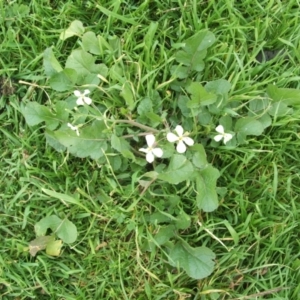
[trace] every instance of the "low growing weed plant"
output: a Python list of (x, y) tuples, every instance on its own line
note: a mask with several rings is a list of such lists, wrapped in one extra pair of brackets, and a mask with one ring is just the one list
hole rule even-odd
[[(160, 48), (151, 40), (157, 28), (157, 23), (152, 23), (142, 45), (147, 51), (145, 57), (131, 57), (131, 53), (123, 50), (124, 41), (117, 36), (103, 36), (84, 27), (77, 19), (61, 34), (60, 39), (75, 42), (75, 47), (64, 62), (59, 62), (55, 54), (57, 49), (47, 48), (44, 52), (44, 70), (48, 80), (48, 87), (39, 87), (46, 90), (47, 100), (43, 105), (30, 100), (23, 105), (22, 112), (29, 126), (43, 125), (47, 143), (58, 151), (65, 151), (79, 158), (94, 160), (110, 190), (102, 201), (113, 201), (123, 214), (128, 214), (146, 205), (148, 211), (142, 215), (148, 227), (140, 246), (143, 251), (159, 249), (171, 266), (183, 269), (191, 278), (198, 279), (205, 278), (213, 272), (216, 256), (209, 246), (190, 244), (188, 236), (195, 226), (201, 226), (206, 214), (218, 209), (220, 199), (226, 199), (227, 192), (226, 186), (218, 187), (217, 183), (220, 173), (213, 161), (215, 148), (220, 147), (224, 152), (232, 151), (242, 145), (246, 145), (251, 138), (260, 136), (271, 125), (274, 118), (291, 113), (299, 92), (291, 89), (280, 89), (271, 84), (266, 92), (246, 102), (230, 99), (231, 84), (224, 78), (210, 81), (204, 77), (205, 61), (209, 50), (216, 41), (214, 34), (207, 30), (198, 31), (183, 42), (173, 43), (163, 65), (148, 65), (149, 57)], [(56, 256), (60, 254), (62, 243), (73, 244), (77, 238), (76, 224), (67, 219), (63, 221), (53, 214), (41, 220), (35, 227), (37, 238), (29, 244), (30, 253), (35, 256), (39, 250), (46, 249), (48, 254)], [(73, 205), (81, 206), (81, 200), (77, 196), (62, 194), (55, 191), (44, 189), (44, 193)], [(141, 230), (138, 219), (130, 231)], [(45, 234), (49, 227), (58, 239)], [(161, 51), (159, 55), (167, 54)]]

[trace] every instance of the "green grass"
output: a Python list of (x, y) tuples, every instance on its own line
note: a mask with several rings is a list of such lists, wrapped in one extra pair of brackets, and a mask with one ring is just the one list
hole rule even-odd
[[(54, 44), (56, 54), (63, 53), (59, 58), (62, 62), (76, 45), (73, 38), (63, 43), (58, 40), (60, 32), (76, 18), (96, 32), (120, 36), (126, 57), (139, 62), (141, 73), (140, 85), (142, 90), (154, 85), (156, 80), (167, 81), (168, 67), (167, 60), (174, 51), (172, 44), (182, 42), (199, 29), (209, 28), (218, 40), (209, 52), (202, 80), (228, 79), (232, 85), (230, 100), (250, 100), (263, 95), (267, 85), (274, 82), (280, 87), (299, 88), (299, 31), (300, 5), (297, 0), (286, 1), (145, 1), (137, 5), (135, 1), (105, 1), (101, 10), (97, 1), (31, 1), (5, 1), (0, 4), (0, 39), (0, 76), (10, 79), (14, 87), (14, 93), (0, 96), (0, 232), (2, 239), (0, 250), (0, 294), (2, 299), (181, 299), (194, 299), (300, 299), (300, 253), (299, 224), (300, 202), (299, 111), (295, 109), (294, 114), (275, 120), (262, 137), (250, 139), (248, 144), (233, 150), (222, 148), (207, 149), (210, 161), (222, 171), (218, 186), (229, 189), (218, 210), (205, 214), (193, 210), (193, 227), (185, 236), (192, 246), (207, 245), (217, 254), (216, 267), (212, 275), (205, 279), (197, 281), (166, 264), (167, 259), (162, 250), (146, 251), (144, 245), (158, 228), (150, 228), (144, 217), (151, 209), (148, 203), (139, 203), (129, 211), (135, 186), (130, 174), (122, 181), (130, 184), (123, 186), (120, 178), (114, 181), (109, 165), (100, 166), (92, 160), (75, 158), (65, 153), (58, 153), (46, 144), (42, 128), (28, 128), (19, 110), (24, 100), (33, 100), (44, 104), (50, 96), (47, 89), (17, 83), (21, 80), (46, 86), (42, 62), (43, 51)], [(34, 259), (24, 250), (35, 236), (34, 224), (49, 214), (69, 215), (79, 231), (79, 237), (75, 245), (64, 247), (60, 257), (54, 258), (40, 252)], [(76, 206), (66, 207), (64, 203), (43, 193), (42, 188), (79, 196), (86, 210)], [(254, 58), (263, 49), (285, 49), (288, 53), (288, 61), (279, 57), (259, 65)], [(151, 38), (151, 21), (159, 22), (158, 31)], [(172, 110), (172, 103), (165, 95), (164, 103), (169, 103)], [(155, 68), (155, 76), (147, 73)], [(150, 39), (144, 44), (145, 35)]]

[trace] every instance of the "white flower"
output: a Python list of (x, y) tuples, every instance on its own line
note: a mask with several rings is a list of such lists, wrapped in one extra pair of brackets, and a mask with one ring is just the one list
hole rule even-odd
[(160, 158), (163, 154), (163, 150), (160, 148), (154, 148), (155, 144), (155, 136), (151, 134), (145, 136), (148, 147), (149, 148), (140, 148), (139, 151), (146, 153), (146, 160), (150, 163), (152, 163), (154, 160), (155, 156)]
[(167, 140), (170, 142), (175, 143), (173, 142), (178, 142), (176, 149), (178, 152), (179, 153), (183, 153), (187, 150), (186, 145), (191, 146), (194, 144), (194, 140), (187, 136), (189, 134), (186, 132), (184, 133), (182, 126), (178, 125), (175, 128), (177, 135), (171, 132), (167, 134)]
[(67, 126), (71, 128), (71, 130), (77, 131), (76, 132), (77, 136), (79, 136), (79, 131), (77, 126), (73, 126), (72, 124), (68, 123)]
[(223, 138), (224, 144), (225, 144), (232, 139), (233, 135), (229, 133), (225, 133), (224, 131), (224, 127), (222, 125), (218, 125), (216, 128), (216, 130), (219, 134), (214, 137), (214, 140), (217, 142), (221, 141)]
[(85, 104), (90, 105), (92, 103), (92, 99), (88, 97), (86, 97), (90, 92), (90, 91), (86, 89), (82, 94), (80, 91), (76, 90), (75, 89), (74, 94), (78, 99), (77, 98), (76, 103), (79, 107), (79, 105), (83, 105)]

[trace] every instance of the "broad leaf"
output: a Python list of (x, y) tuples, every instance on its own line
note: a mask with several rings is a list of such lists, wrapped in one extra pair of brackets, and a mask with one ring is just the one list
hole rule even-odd
[(63, 219), (60, 225), (56, 230), (56, 234), (63, 242), (68, 244), (71, 243), (75, 242), (77, 238), (77, 229), (75, 225), (70, 221), (67, 219)]
[(84, 27), (81, 21), (76, 20), (72, 22), (69, 27), (60, 34), (60, 38), (61, 40), (65, 40), (73, 36), (81, 36), (84, 32)]
[(179, 229), (184, 230), (190, 227), (191, 223), (191, 217), (182, 210), (181, 210), (177, 216), (176, 217), (177, 219), (175, 223), (176, 224), (176, 228)]
[(131, 83), (127, 81), (123, 84), (122, 89), (122, 90), (120, 94), (125, 100), (127, 108), (130, 110), (133, 110), (135, 106), (135, 97), (133, 87)]
[(160, 173), (158, 176), (158, 178), (168, 182), (172, 184), (177, 184), (183, 181), (190, 179), (193, 174), (194, 170), (193, 166), (190, 161), (188, 161), (184, 155), (179, 155), (175, 154), (172, 158), (168, 168), (166, 172)]
[(162, 245), (169, 241), (171, 237), (172, 238), (175, 235), (176, 231), (175, 232), (176, 228), (173, 226), (175, 225), (168, 225), (164, 226), (161, 226), (158, 232), (154, 237), (155, 243), (159, 245)]
[(189, 276), (193, 278), (198, 280), (204, 278), (208, 276), (213, 272), (215, 255), (209, 248), (205, 247), (201, 247), (193, 248), (186, 243), (182, 241), (177, 243), (171, 250), (169, 254), (169, 263), (174, 266), (183, 268)]
[(231, 85), (227, 80), (221, 79), (220, 79), (213, 81), (209, 82), (205, 85), (205, 89), (209, 92), (220, 95), (227, 95), (230, 90), (231, 86)]
[(54, 55), (51, 46), (44, 51), (43, 60), (44, 67), (46, 75), (49, 77), (63, 70), (61, 66), (57, 60)]
[(211, 212), (218, 208), (218, 196), (216, 190), (216, 182), (220, 175), (218, 170), (211, 166), (208, 166), (208, 167), (202, 170), (197, 172), (196, 182), (197, 194), (196, 199), (198, 208), (201, 209), (206, 212)]
[(192, 148), (195, 152), (193, 155), (192, 161), (194, 165), (198, 168), (203, 168), (208, 164), (205, 150), (202, 144), (197, 144), (192, 147)]
[(49, 229), (66, 243), (73, 243), (77, 238), (77, 229), (75, 225), (67, 219), (61, 219), (55, 215), (51, 215), (44, 218), (35, 224), (35, 231), (37, 236), (44, 236), (46, 233), (48, 229)]
[(146, 97), (142, 99), (139, 103), (137, 109), (138, 114), (140, 115), (144, 115), (148, 113), (153, 111), (153, 104), (150, 98), (148, 97)]
[(107, 68), (104, 64), (95, 64), (95, 62), (96, 58), (89, 53), (83, 50), (74, 50), (68, 58), (66, 62), (66, 68), (74, 69), (76, 72), (78, 76), (77, 80), (77, 84), (82, 84), (86, 83), (84, 78), (91, 74), (96, 74), (94, 75), (100, 74), (104, 77), (106, 77), (108, 69)]
[(130, 149), (130, 145), (129, 144), (124, 138), (116, 136), (117, 135), (113, 134), (111, 136), (111, 144), (112, 148), (113, 148), (119, 152), (121, 152), (125, 150), (129, 150)]
[(272, 104), (268, 112), (271, 116), (277, 117), (282, 116), (289, 114), (291, 114), (293, 111), (293, 109), (289, 107), (283, 102), (276, 102)]
[(55, 137), (53, 133), (53, 131), (47, 130), (45, 132), (46, 142), (57, 151), (60, 152), (62, 152), (66, 150), (66, 147), (61, 144)]
[[(204, 30), (206, 31), (201, 31), (197, 33), (185, 41), (185, 45), (182, 50), (178, 51), (175, 56), (177, 62), (182, 63), (189, 68), (183, 73), (187, 73), (188, 71), (193, 70), (198, 72), (202, 71), (204, 67), (204, 63), (203, 59), (205, 58), (206, 54), (206, 49), (210, 47), (215, 41), (215, 36), (210, 31)], [(182, 75), (181, 78), (185, 78)]]
[(300, 91), (299, 89), (285, 88), (279, 88), (274, 85), (268, 85), (267, 89), (267, 93), (268, 95), (272, 100), (277, 102), (280, 101), (286, 104), (287, 105), (300, 105)]
[(246, 118), (241, 118), (236, 122), (235, 127), (235, 131), (236, 133), (240, 133), (244, 135), (254, 135), (256, 136), (261, 135), (264, 129), (263, 125), (257, 120), (255, 118), (249, 117), (244, 117)]
[(82, 38), (82, 42), (83, 48), (84, 50), (96, 55), (102, 55), (104, 54), (106, 49), (112, 50), (111, 47), (103, 37), (99, 35), (97, 37), (96, 34), (93, 32), (89, 31), (84, 34)]
[(187, 103), (187, 107), (191, 109), (196, 108), (200, 106), (204, 106), (209, 105), (213, 103), (217, 100), (217, 95), (206, 91), (206, 89), (198, 82), (193, 82), (187, 87), (187, 91), (191, 94), (191, 100)]
[(84, 34), (82, 38), (82, 43), (84, 50), (96, 55), (99, 55), (103, 53), (103, 50), (101, 51), (100, 45), (95, 33), (90, 31)]
[(62, 71), (58, 73), (53, 74), (50, 79), (49, 82), (50, 85), (52, 89), (54, 89), (56, 91), (60, 91), (60, 92), (74, 89), (74, 86), (77, 80), (77, 73), (76, 71), (72, 69), (67, 68)]
[(106, 135), (101, 132), (102, 130), (106, 128), (104, 122), (100, 121), (94, 121), (92, 125), (79, 129), (80, 135), (81, 136), (77, 136), (76, 133), (69, 128), (65, 126), (64, 128), (60, 129), (54, 133), (55, 138), (71, 152), (74, 155), (81, 158), (90, 156), (93, 159), (97, 159), (103, 156), (104, 152), (107, 148), (107, 140)]
[(46, 233), (48, 229), (50, 229), (54, 232), (55, 232), (57, 228), (61, 225), (62, 221), (60, 218), (55, 215), (50, 215), (52, 216), (48, 216), (42, 219), (38, 222), (35, 225), (35, 231), (37, 236), (44, 236)]
[(43, 122), (46, 122), (47, 127), (52, 130), (56, 128), (58, 126), (59, 122), (59, 121), (53, 113), (46, 107), (37, 103), (38, 102), (30, 102), (22, 109), (22, 113), (24, 116), (26, 121), (29, 126), (33, 126), (39, 124)]

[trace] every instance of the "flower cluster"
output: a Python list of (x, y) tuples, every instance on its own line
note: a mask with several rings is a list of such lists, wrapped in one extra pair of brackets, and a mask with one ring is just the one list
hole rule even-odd
[[(167, 135), (167, 140), (172, 143), (177, 143), (176, 149), (178, 153), (182, 153), (186, 152), (188, 146), (194, 146), (194, 140), (188, 136), (189, 134), (188, 132), (184, 132), (184, 129), (179, 124), (175, 128), (176, 135), (170, 131)], [(145, 153), (146, 153), (146, 158), (147, 162), (151, 163), (154, 161), (155, 157), (159, 158), (163, 156), (163, 150), (156, 146), (155, 136), (152, 134), (146, 135), (147, 148), (142, 148), (138, 150)], [(223, 139), (224, 143), (225, 144), (232, 139), (233, 135), (229, 133), (225, 133), (223, 125), (217, 125), (216, 130), (219, 134), (214, 137), (214, 140), (218, 142)]]
[[(194, 144), (194, 140), (187, 136), (190, 133), (186, 132), (184, 133), (182, 126), (178, 125), (177, 125), (175, 129), (176, 135), (173, 133), (169, 132), (167, 135), (167, 140), (172, 143), (177, 142), (177, 146), (176, 148), (179, 153), (183, 153), (187, 150), (186, 145), (191, 146)], [(155, 156), (160, 158), (163, 154), (163, 150), (160, 148), (156, 147), (155, 136), (151, 134), (145, 136), (148, 147), (149, 148), (142, 148), (138, 150), (145, 153), (146, 153), (146, 160), (151, 164), (154, 160)]]
[[(184, 132), (183, 126), (177, 125), (174, 131), (177, 133), (168, 132), (166, 138), (171, 143), (177, 143), (176, 149), (178, 153), (185, 153), (187, 149), (187, 146), (194, 146), (194, 140), (189, 137), (189, 132)], [(163, 150), (156, 146), (155, 136), (153, 134), (149, 134), (144, 138), (146, 138), (147, 148), (140, 148), (139, 151), (146, 153), (146, 158), (147, 162), (152, 163), (156, 157), (161, 158), (163, 155)], [(87, 89), (82, 92), (75, 90), (74, 94), (77, 98), (76, 103), (78, 106), (83, 105), (92, 105), (92, 99), (86, 96), (91, 93)], [(215, 130), (219, 133), (214, 137), (215, 142), (220, 142), (222, 139), (225, 144), (232, 139), (233, 135), (229, 133), (225, 133), (224, 127), (222, 125), (218, 125)], [(72, 130), (76, 132), (77, 136), (80, 136), (79, 132), (78, 127), (68, 123), (67, 126)]]

